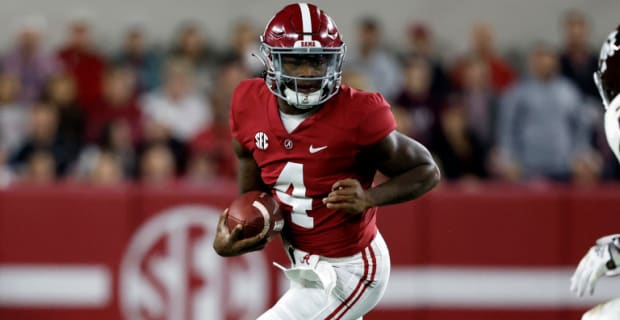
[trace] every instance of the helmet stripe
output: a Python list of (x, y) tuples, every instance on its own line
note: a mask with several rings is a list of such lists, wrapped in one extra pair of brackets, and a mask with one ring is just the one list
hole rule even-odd
[(302, 23), (304, 36), (304, 41), (312, 41), (312, 35), (310, 34), (312, 31), (312, 21), (309, 7), (307, 3), (299, 3), (302, 19)]

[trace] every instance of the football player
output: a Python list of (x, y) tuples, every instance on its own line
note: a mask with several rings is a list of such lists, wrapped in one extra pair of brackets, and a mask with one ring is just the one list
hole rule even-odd
[[(594, 80), (599, 90), (605, 110), (604, 122), (607, 141), (620, 162), (620, 33), (620, 26), (609, 35), (601, 49), (598, 70), (594, 75)], [(585, 293), (593, 294), (597, 280), (604, 275), (611, 276), (620, 273), (620, 233), (600, 238), (581, 260), (571, 280), (571, 290), (581, 297)], [(593, 308), (582, 316), (582, 320), (620, 320), (620, 298), (619, 298)]]
[[(281, 234), (292, 267), (283, 270), (291, 282), (290, 288), (273, 307), (260, 316), (260, 320), (359, 319), (378, 303), (385, 291), (390, 271), (389, 252), (376, 226), (376, 207), (415, 199), (433, 188), (439, 181), (439, 170), (425, 147), (395, 130), (395, 121), (388, 104), (380, 94), (360, 91), (340, 83), (345, 46), (334, 20), (314, 4), (296, 3), (287, 6), (273, 16), (261, 37), (260, 57), (265, 65), (264, 78), (250, 79), (238, 84), (231, 103), (230, 123), (234, 147), (239, 158), (238, 179), (240, 191), (265, 190), (271, 192), (285, 210), (285, 226)], [(239, 240), (240, 225), (229, 231), (225, 223), (226, 213), (222, 214), (213, 248), (222, 256), (234, 256), (261, 249), (268, 240), (260, 237)], [(376, 170), (388, 177), (387, 182), (372, 186)]]

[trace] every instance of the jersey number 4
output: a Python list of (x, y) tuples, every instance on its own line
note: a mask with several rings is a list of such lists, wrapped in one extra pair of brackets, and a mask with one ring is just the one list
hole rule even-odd
[[(281, 202), (286, 204), (292, 207), (291, 218), (292, 222), (304, 228), (311, 229), (314, 227), (314, 221), (313, 217), (308, 216), (307, 212), (312, 209), (312, 200), (313, 199), (306, 197), (306, 186), (304, 185), (303, 164), (292, 162), (287, 162), (276, 182), (274, 189), (276, 189), (276, 193)], [(292, 185), (292, 191), (289, 195), (288, 191)]]

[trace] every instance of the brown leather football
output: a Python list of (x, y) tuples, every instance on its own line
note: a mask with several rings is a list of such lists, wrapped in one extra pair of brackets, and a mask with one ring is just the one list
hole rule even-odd
[(241, 234), (241, 238), (248, 238), (262, 233), (269, 236), (281, 231), (284, 225), (284, 221), (278, 204), (274, 198), (269, 194), (261, 191), (251, 191), (243, 194), (233, 201), (228, 209), (227, 226), (231, 231), (235, 228), (237, 224), (241, 224), (243, 227)]

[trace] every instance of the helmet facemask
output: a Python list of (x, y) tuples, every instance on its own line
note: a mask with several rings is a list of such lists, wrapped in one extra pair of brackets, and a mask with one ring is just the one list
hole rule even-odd
[[(260, 57), (266, 67), (265, 78), (267, 86), (272, 93), (294, 107), (300, 109), (309, 109), (322, 104), (335, 95), (338, 91), (341, 83), (342, 65), (345, 52), (344, 44), (336, 48), (323, 48), (319, 46), (286, 48), (272, 47), (262, 42), (260, 50)], [(312, 74), (287, 74), (285, 63), (294, 69), (301, 64), (312, 68)]]

